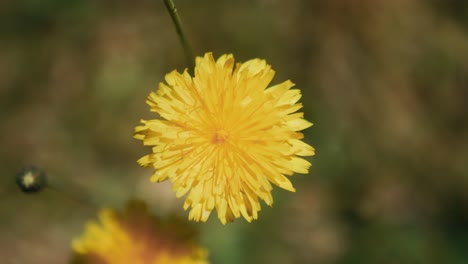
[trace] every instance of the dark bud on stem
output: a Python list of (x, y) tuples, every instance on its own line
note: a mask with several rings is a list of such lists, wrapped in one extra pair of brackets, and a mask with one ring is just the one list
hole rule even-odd
[(41, 170), (33, 166), (28, 166), (23, 168), (20, 172), (17, 173), (16, 178), (16, 182), (22, 192), (27, 193), (35, 193), (40, 191), (45, 188), (47, 184), (46, 181), (46, 177), (45, 173)]

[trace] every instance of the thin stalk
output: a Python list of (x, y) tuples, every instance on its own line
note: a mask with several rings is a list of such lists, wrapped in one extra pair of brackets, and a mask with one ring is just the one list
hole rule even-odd
[(185, 36), (182, 26), (181, 20), (179, 16), (173, 0), (163, 0), (168, 11), (171, 17), (182, 45), (183, 47), (187, 62), (189, 66), (193, 69), (194, 63), (194, 58), (191, 46), (189, 44)]

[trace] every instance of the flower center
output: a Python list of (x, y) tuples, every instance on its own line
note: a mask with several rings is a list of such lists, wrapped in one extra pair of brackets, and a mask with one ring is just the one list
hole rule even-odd
[(223, 129), (220, 129), (215, 132), (213, 137), (212, 139), (212, 143), (219, 144), (223, 143), (227, 140), (229, 136), (229, 132)]

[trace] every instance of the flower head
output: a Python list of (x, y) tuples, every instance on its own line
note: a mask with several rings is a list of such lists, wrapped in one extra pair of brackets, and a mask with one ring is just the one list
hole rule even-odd
[(80, 238), (76, 239), (72, 242), (72, 247), (75, 253), (75, 262), (82, 263), (117, 264), (198, 264), (207, 264), (207, 254), (205, 250), (193, 244), (193, 240), (195, 233), (189, 228), (175, 218), (164, 222), (157, 218), (153, 217), (148, 213), (145, 205), (140, 202), (133, 202), (128, 204), (124, 214), (119, 214), (112, 210), (108, 209), (104, 209), (100, 211), (99, 216), (100, 223), (92, 222), (87, 224), (85, 232)]
[(42, 191), (47, 185), (47, 181), (46, 174), (40, 169), (34, 166), (29, 166), (22, 168), (22, 170), (16, 174), (16, 182), (21, 191), (25, 193), (36, 193)]
[(301, 96), (300, 89), (291, 89), (294, 85), (290, 80), (267, 88), (275, 73), (264, 60), (255, 59), (235, 64), (233, 55), (223, 55), (216, 62), (210, 52), (203, 57), (197, 57), (193, 79), (186, 70), (182, 74), (174, 71), (164, 76), (167, 83), (160, 83), (157, 91), (150, 94), (147, 101), (152, 111), (160, 115), (160, 119), (142, 120), (142, 125), (135, 128), (135, 138), (142, 140), (145, 145), (153, 146), (152, 153), (141, 158), (138, 162), (143, 166), (152, 166), (155, 171), (150, 180), (158, 182), (168, 179), (173, 183), (172, 187), (178, 198), (188, 193), (183, 209), (191, 208), (188, 219), (205, 222), (215, 208), (222, 223), (238, 218), (242, 215), (248, 222), (257, 218), (261, 199), (270, 206), (274, 202), (271, 193), (273, 184), (290, 191), (296, 191), (287, 177), (297, 173), (307, 173), (311, 164), (300, 156), (314, 156), (314, 149), (302, 141), (303, 135), (300, 131), (312, 125), (303, 118), (303, 112), (297, 112), (303, 106), (298, 102)]

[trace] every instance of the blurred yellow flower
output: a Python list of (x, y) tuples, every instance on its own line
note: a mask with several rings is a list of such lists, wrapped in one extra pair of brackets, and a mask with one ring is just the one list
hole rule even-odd
[(214, 208), (223, 224), (242, 216), (249, 222), (257, 218), (260, 207), (259, 198), (271, 206), (273, 202), (271, 183), (290, 191), (296, 191), (287, 177), (296, 172), (306, 174), (311, 164), (300, 156), (311, 156), (315, 154), (314, 148), (302, 141), (303, 135), (299, 131), (313, 125), (303, 118), (303, 112), (297, 112), (303, 106), (298, 102), (301, 97), (300, 89), (291, 89), (294, 85), (290, 80), (267, 88), (275, 73), (264, 60), (256, 59), (236, 64), (233, 55), (224, 55), (215, 61), (211, 53), (207, 53), (202, 57), (197, 57), (193, 79), (186, 70), (181, 74), (174, 70), (165, 76), (166, 83), (160, 83), (157, 91), (150, 94), (147, 101), (152, 111), (157, 113), (162, 119), (142, 120), (142, 125), (135, 128), (135, 138), (143, 140), (144, 145), (153, 146), (152, 153), (141, 158), (138, 162), (143, 166), (151, 166), (156, 170), (150, 180), (156, 183), (170, 178), (178, 198), (188, 193), (184, 206), (185, 211), (190, 207), (189, 220), (206, 221)]
[(128, 205), (125, 213), (120, 215), (109, 209), (104, 209), (100, 211), (99, 216), (100, 223), (95, 222), (91, 222), (86, 225), (85, 232), (80, 238), (75, 239), (72, 243), (72, 247), (75, 253), (75, 262), (80, 263), (123, 264), (208, 264), (206, 250), (193, 244), (193, 240), (195, 233), (189, 228), (175, 218), (163, 223), (158, 219), (149, 215), (147, 211), (146, 207), (143, 203), (133, 202)]

